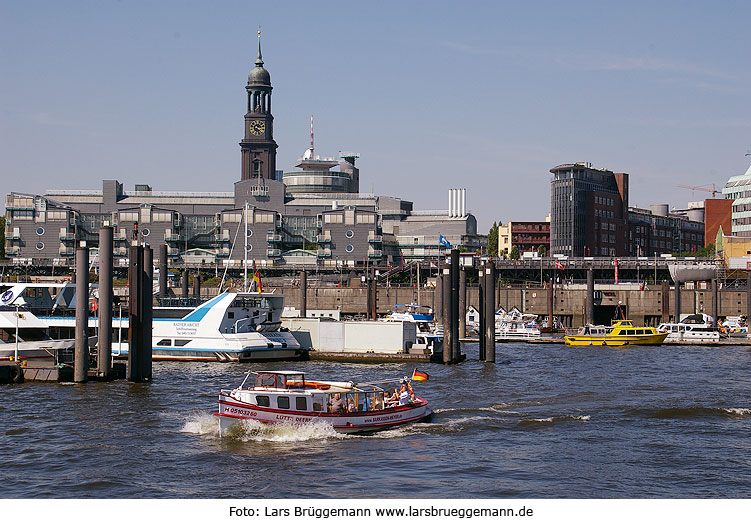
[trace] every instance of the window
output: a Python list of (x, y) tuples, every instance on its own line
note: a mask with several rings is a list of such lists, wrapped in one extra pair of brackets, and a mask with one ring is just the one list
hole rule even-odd
[(120, 222), (137, 222), (139, 218), (137, 212), (120, 212)]
[(300, 396), (296, 397), (296, 409), (299, 410), (307, 410), (307, 398), (305, 397), (298, 397)]
[(152, 222), (172, 222), (172, 213), (170, 212), (152, 212)]
[(41, 250), (45, 249), (43, 248), (45, 247), (43, 242), (38, 242), (36, 245), (36, 249), (41, 251)]
[(45, 231), (43, 227), (38, 227), (36, 230), (36, 234), (41, 236), (42, 235), (43, 235)]
[(343, 223), (343, 216), (340, 214), (325, 214), (324, 217), (324, 222), (327, 223)]
[(257, 395), (256, 396), (256, 403), (258, 406), (269, 407), (269, 396)]
[(288, 409), (290, 408), (290, 404), (289, 397), (287, 396), (278, 396), (277, 399), (277, 408), (282, 409)]
[(374, 224), (375, 222), (375, 215), (373, 214), (362, 214), (362, 213), (357, 215), (357, 222), (358, 224), (362, 223), (367, 224)]
[(161, 339), (157, 344), (157, 346), (172, 346), (172, 340), (170, 339)]
[(258, 223), (274, 223), (274, 213), (268, 212), (270, 213), (264, 213), (256, 212), (255, 215), (255, 222)]
[(345, 251), (349, 253), (353, 252), (354, 251), (354, 247), (350, 244), (349, 244), (345, 247)]
[(150, 234), (150, 229), (148, 228), (143, 228), (142, 231), (141, 230), (143, 236), (149, 236)]
[(181, 347), (186, 345), (191, 342), (191, 340), (179, 339), (175, 339), (174, 344), (176, 346), (177, 346)]
[(224, 213), (222, 216), (222, 221), (226, 223), (237, 223), (241, 222), (242, 218), (242, 213)]
[(354, 234), (355, 233), (351, 230), (349, 230), (345, 232), (345, 236), (348, 238), (353, 238)]

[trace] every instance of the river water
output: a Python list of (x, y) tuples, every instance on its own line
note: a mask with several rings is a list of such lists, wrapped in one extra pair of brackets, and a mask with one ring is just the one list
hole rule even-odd
[(416, 393), (427, 397), (434, 412), (432, 421), (366, 436), (345, 436), (321, 424), (302, 427), (250, 425), (232, 438), (219, 438), (215, 411), (218, 390), (238, 385), (247, 369), (303, 369), (311, 379), (368, 380), (410, 375), (414, 364), (342, 364), (318, 361), (268, 364), (212, 364), (154, 363), (154, 382), (138, 385), (126, 382), (75, 384), (30, 383), (0, 386), (0, 441), (4, 473), (0, 483), (0, 496), (7, 498), (492, 498), (748, 498), (751, 494), (751, 348), (736, 346), (712, 347), (567, 347), (560, 345), (498, 344), (496, 364), (478, 363), (476, 343), (463, 346), (469, 360), (459, 365), (419, 365), (431, 375), (428, 383), (413, 382)]

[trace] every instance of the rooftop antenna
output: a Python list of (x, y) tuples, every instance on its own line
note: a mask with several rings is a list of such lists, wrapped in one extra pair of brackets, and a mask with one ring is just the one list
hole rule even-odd
[(313, 114), (311, 114), (310, 121), (310, 158), (314, 160), (314, 133), (313, 126), (314, 118)]

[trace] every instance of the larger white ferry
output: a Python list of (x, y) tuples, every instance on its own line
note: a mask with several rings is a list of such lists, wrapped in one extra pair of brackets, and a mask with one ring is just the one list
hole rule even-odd
[[(413, 394), (409, 378), (386, 380), (364, 384), (349, 382), (310, 381), (306, 379), (304, 373), (292, 371), (248, 372), (242, 383), (235, 389), (220, 391), (218, 412), (214, 414), (219, 418), (221, 435), (226, 434), (228, 428), (242, 421), (251, 420), (265, 423), (303, 425), (313, 422), (330, 423), (337, 432), (360, 433), (375, 431), (426, 419), (432, 414), (426, 400)], [(388, 391), (383, 388), (387, 383), (401, 384), (405, 393), (399, 401), (389, 402)], [(412, 379), (427, 379), (427, 374), (415, 372)], [(255, 374), (255, 381), (252, 386), (245, 386), (251, 374)]]
[[(304, 356), (305, 352), (299, 343), (289, 331), (282, 330), (280, 317), (283, 307), (283, 295), (270, 293), (236, 293), (224, 292), (196, 307), (166, 306), (153, 308), (152, 355), (153, 360), (244, 361), (258, 361), (298, 359)], [(128, 355), (127, 337), (128, 319), (123, 317), (113, 317), (113, 355)], [(58, 331), (75, 329), (75, 318), (70, 316), (53, 316), (39, 317)], [(98, 328), (98, 317), (89, 317), (89, 328)]]

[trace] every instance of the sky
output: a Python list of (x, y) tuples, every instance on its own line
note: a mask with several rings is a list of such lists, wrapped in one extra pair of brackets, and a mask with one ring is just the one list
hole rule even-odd
[(230, 191), (240, 176), (240, 150), (246, 101), (245, 85), (257, 53), (257, 27), (261, 25), (263, 58), (273, 83), (272, 105), (278, 169), (291, 170), (309, 145), (310, 114), (315, 114), (315, 154), (337, 157), (339, 150), (360, 152), (361, 191), (408, 199), (419, 209), (447, 209), (448, 188), (467, 188), (467, 207), (478, 219), (478, 232), (486, 233), (494, 221), (542, 220), (549, 211), (550, 168), (563, 163), (584, 162), (631, 175), (630, 205), (666, 203), (679, 207), (712, 195), (677, 185), (721, 187), (730, 177), (744, 173), (751, 161), (751, 73), (749, 69), (751, 2), (502, 2), (381, 1), (377, 2), (206, 1), (198, 2), (109, 0), (52, 2), (0, 0), (0, 191), (42, 193), (51, 189), (101, 189), (102, 179), (118, 179), (129, 189), (143, 182), (155, 190)]

